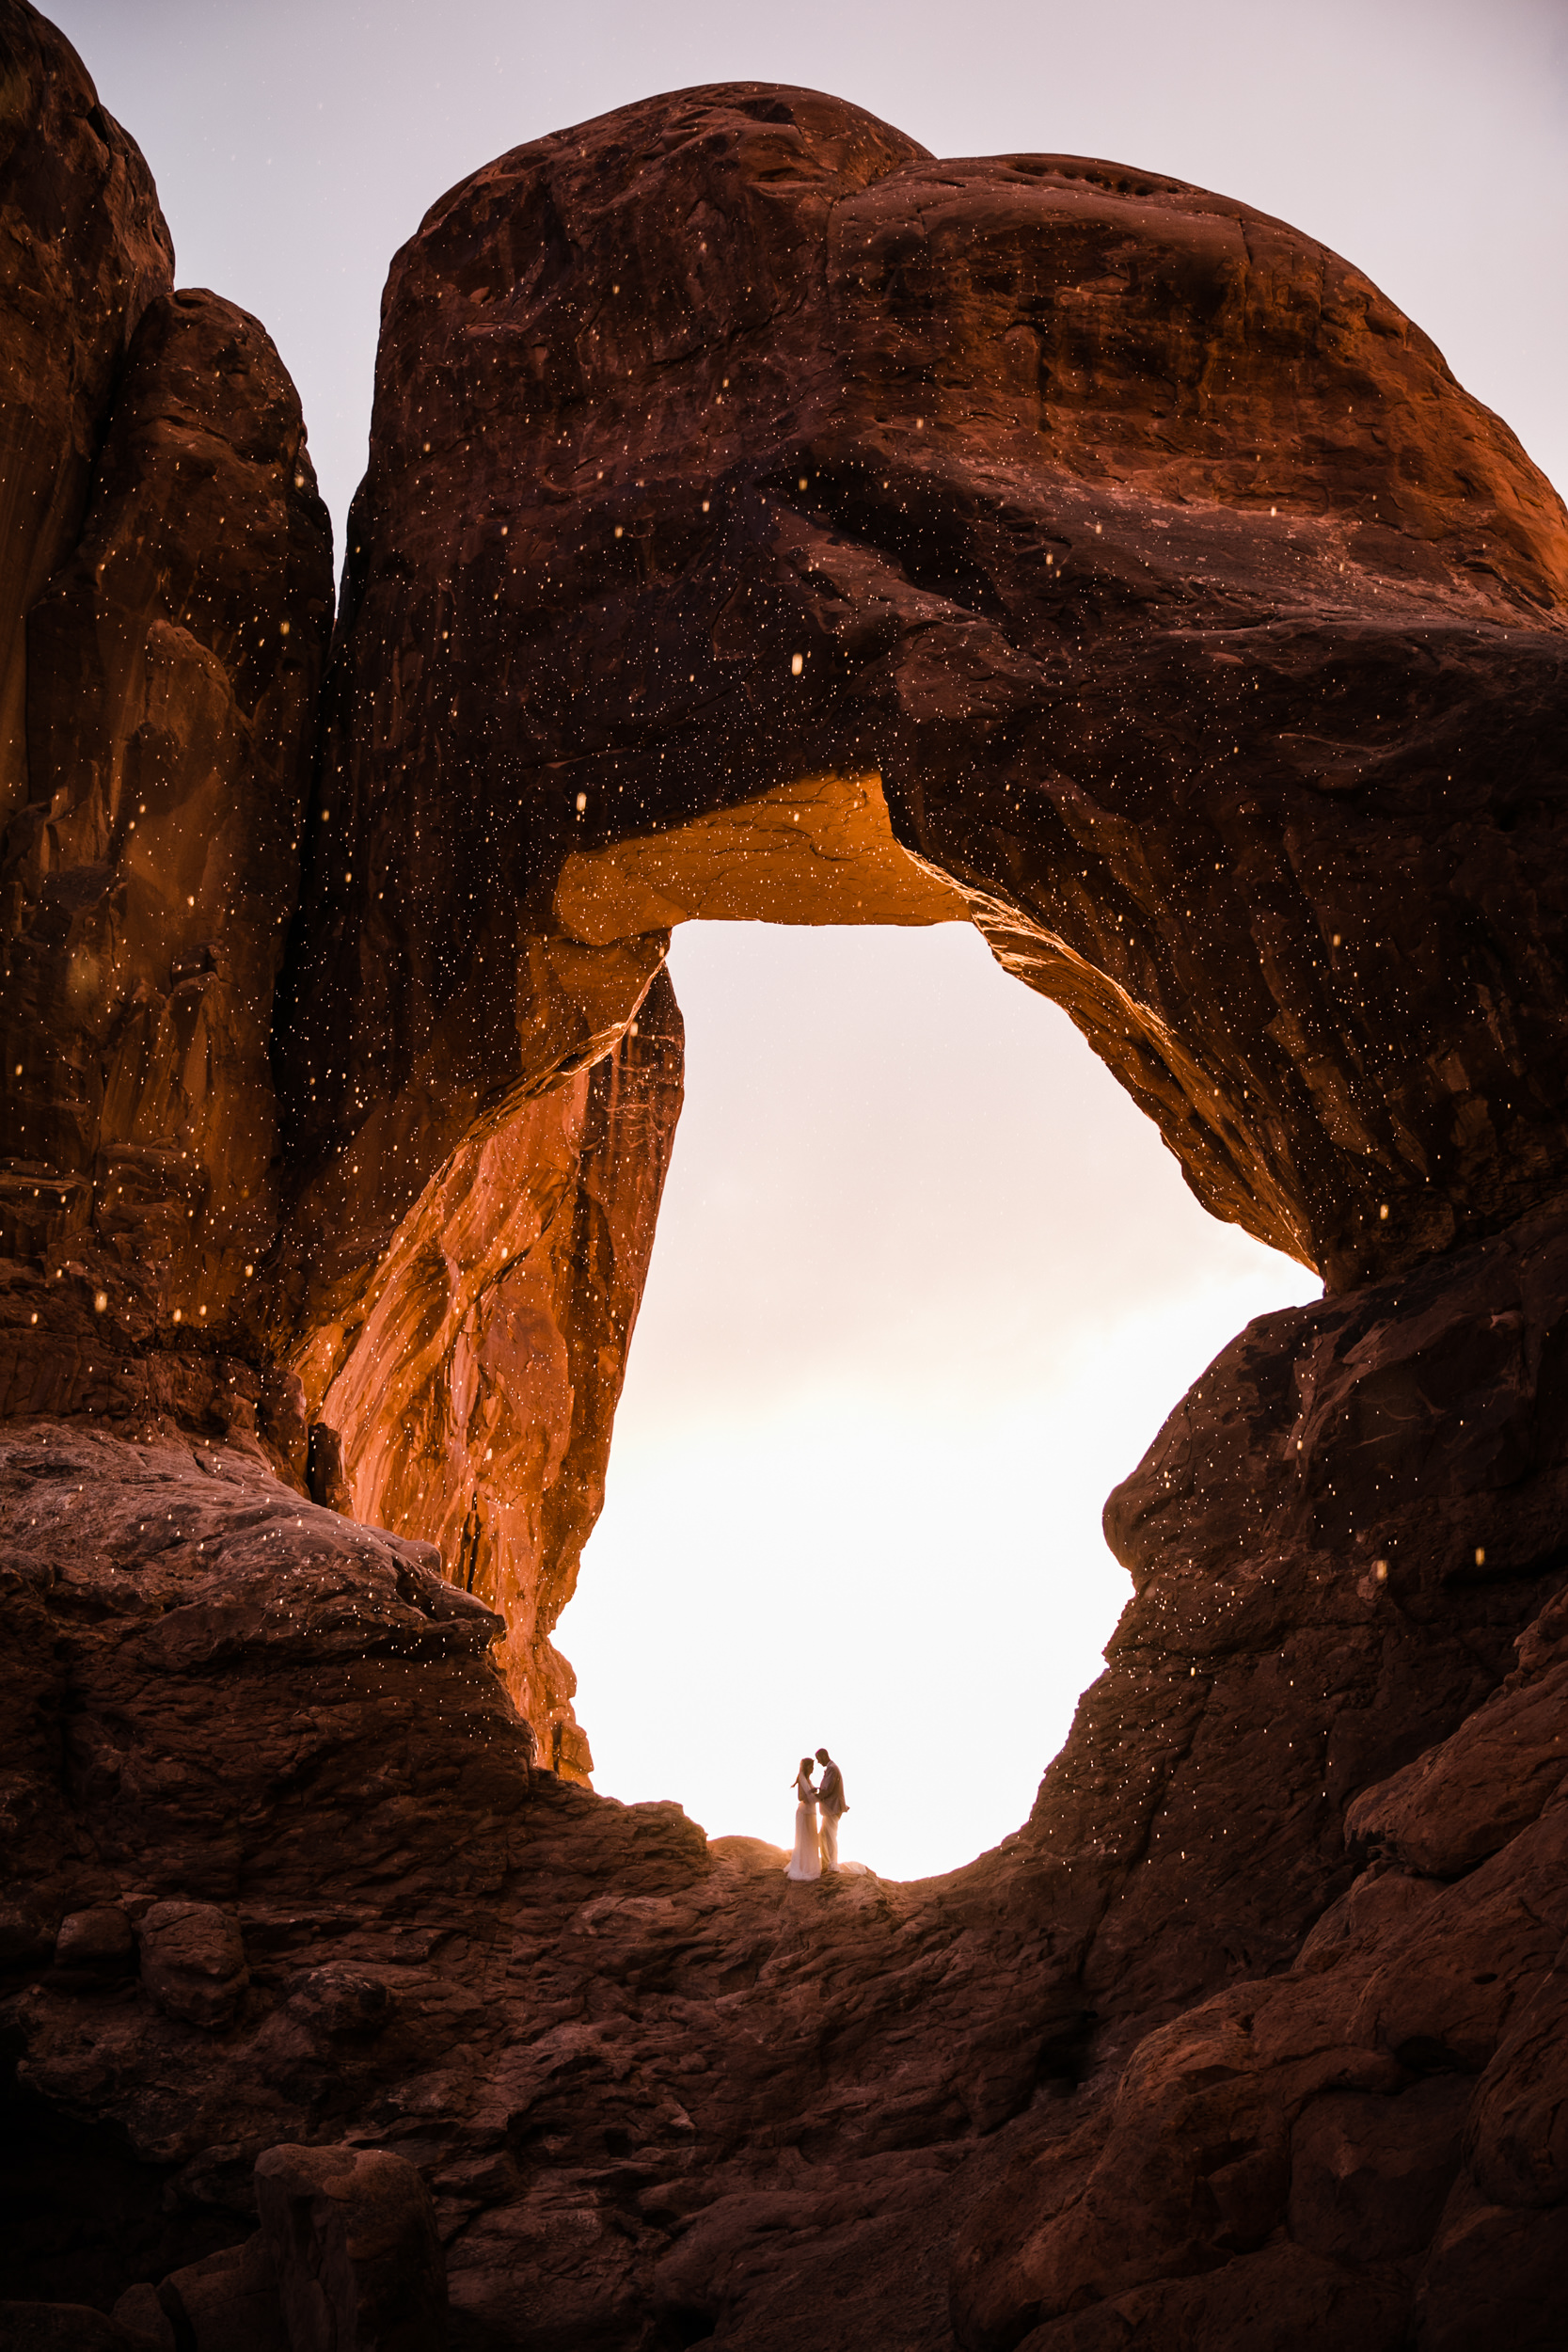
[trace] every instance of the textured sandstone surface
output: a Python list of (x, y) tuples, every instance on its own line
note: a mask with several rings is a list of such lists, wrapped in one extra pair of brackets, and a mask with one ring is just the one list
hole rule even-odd
[(173, 251), (139, 151), (102, 111), (87, 71), (56, 30), (19, 0), (1, 7), (0, 308), (7, 527), (0, 577), (5, 791), (0, 847), (0, 1411), (156, 1412), (253, 1432), (265, 1384), (250, 1305), (277, 1219), (277, 1121), (269, 1057), (275, 987), (297, 892), (298, 840), (332, 598), (329, 532), (314, 486), (297, 400), (263, 328), (214, 294), (171, 291)]
[(297, 891), (298, 847), (320, 675), (332, 607), (329, 524), (316, 493), (297, 398), (262, 328), (211, 294), (157, 296), (141, 316), (120, 375), (78, 543), (32, 608), (27, 623), (29, 786), (0, 850), (8, 907), (0, 1036), (6, 1057), (5, 1208), (25, 1255), (67, 1247), (122, 1270), (163, 1317), (216, 1325), (247, 1312), (258, 1267), (277, 1232), (277, 1126), (270, 1051), (273, 996)]
[[(463, 2352), (861, 2352), (1556, 2348), (1568, 2323), (1562, 2019), (1568, 1930), (1568, 1229), (1562, 1189), (1562, 509), (1502, 428), (1354, 269), (1247, 207), (1117, 167), (1053, 157), (943, 163), (837, 101), (749, 86), (677, 94), (515, 151), (440, 200), (392, 268), (372, 445), (324, 689), (330, 565), (293, 393), (261, 328), (211, 294), (171, 294), (150, 183), (56, 34), (11, 0), (0, 24), (47, 169), (7, 167), (15, 337), (38, 396), (7, 417), (55, 518), (16, 575), (28, 765), (7, 841), (7, 1014), (23, 1039), (0, 1283), (1, 2300), (19, 2343), (284, 2349), (401, 2326)], [(594, 1796), (552, 1628), (593, 1519), (680, 1098), (680, 1020), (661, 964), (672, 925), (689, 919), (977, 921), (1008, 970), (1061, 999), (1165, 1133), (1201, 1199), (1324, 1267), (1329, 1296), (1248, 1327), (1192, 1390), (1106, 1512), (1136, 1594), (1023, 1828), (944, 1880), (787, 1884), (776, 1849)], [(81, 428), (39, 354), (76, 349), (90, 415)], [(33, 270), (44, 183), (71, 233)]]

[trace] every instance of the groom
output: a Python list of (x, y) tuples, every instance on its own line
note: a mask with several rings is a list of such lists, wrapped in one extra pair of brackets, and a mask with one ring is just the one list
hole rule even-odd
[(842, 1772), (824, 1746), (816, 1751), (817, 1761), (825, 1768), (818, 1790), (818, 1802), (820, 1813), (819, 1840), (821, 1866), (824, 1871), (836, 1871), (838, 1865), (838, 1838), (840, 1820), (848, 1808), (845, 1798)]

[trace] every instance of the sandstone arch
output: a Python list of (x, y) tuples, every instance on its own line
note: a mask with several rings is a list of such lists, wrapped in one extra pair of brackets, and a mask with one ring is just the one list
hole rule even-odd
[[(676, 94), (506, 157), (441, 201), (398, 263), (315, 782), (307, 741), (330, 586), (297, 405), (262, 330), (212, 295), (174, 294), (150, 180), (67, 44), (22, 0), (0, 0), (0, 199), (12, 440), (37, 527), (6, 547), (8, 774), (6, 1016), (36, 1050), (13, 1127), (0, 1277), (2, 2009), (27, 2179), (0, 2218), (8, 2284), (158, 2328), (181, 2307), (233, 2332), (267, 2296), (251, 2158), (273, 2143), (395, 2141), (436, 2190), (455, 2323), (476, 2344), (794, 2345), (811, 2309), (824, 2351), (1095, 2352), (1110, 2343), (1454, 2344), (1562, 2333), (1561, 1953), (1568, 1919), (1560, 1720), (1568, 1645), (1568, 1228), (1561, 1211), (1560, 509), (1509, 438), (1354, 270), (1243, 207), (1116, 167), (1052, 157), (944, 165), (836, 101), (750, 87)], [(566, 1684), (539, 1637), (593, 1493), (678, 1089), (678, 1016), (659, 975), (665, 919), (723, 887), (761, 830), (764, 878), (805, 871), (793, 820), (815, 813), (824, 862), (924, 914), (956, 890), (1006, 960), (1067, 1003), (1159, 1121), (1202, 1197), (1314, 1258), (1330, 1295), (1248, 1327), (1182, 1401), (1108, 1514), (1137, 1592), (1023, 1829), (943, 1882), (834, 1888), (798, 1912), (765, 1850), (575, 1788)], [(468, 1425), (430, 1422), (446, 1554), (341, 1513), (344, 1448), (301, 1408), (344, 1388), (348, 1470), (381, 1479), (395, 1360), (421, 1395), (481, 1387), (485, 1350), (538, 1406), (506, 1434), (521, 1576), (511, 1663), (556, 1772), (497, 1682), (471, 1490)], [(270, 1013), (283, 1094), (271, 1263), (251, 1248)], [(157, 770), (161, 860), (128, 840), (136, 762)], [(300, 818), (306, 872), (280, 998), (269, 993)], [(119, 1187), (135, 1151), (146, 1248)]]
[[(380, 1384), (415, 1327), (443, 1385), (473, 1295), (437, 1247), (453, 1162), (477, 1121), (548, 1120), (549, 1089), (626, 1048), (672, 923), (692, 915), (977, 922), (1006, 969), (1057, 999), (1159, 1126), (1201, 1200), (1346, 1287), (1491, 1232), (1556, 1196), (1564, 1155), (1562, 901), (1544, 853), (1560, 822), (1568, 521), (1509, 433), (1454, 383), (1433, 346), (1347, 263), (1247, 207), (1121, 167), (1048, 156), (940, 164), (873, 118), (813, 93), (731, 87), (677, 93), (514, 151), (442, 198), (391, 267), (369, 470), (356, 502), (281, 1049), (298, 1200), (283, 1250), (294, 1363), (355, 1464), (369, 1465)], [(449, 1428), (409, 1525), (444, 1545), (516, 1509)], [(491, 1566), (480, 1588), (554, 1621), (586, 1523), (532, 1533), (527, 1567)], [(608, 1425), (543, 1434), (519, 1476), (536, 1512), (558, 1472), (596, 1492)], [(645, 1263), (662, 1152), (644, 1123), (625, 1150), (648, 1152), (653, 1190), (621, 1248), (619, 1348)], [(359, 1468), (357, 1507), (400, 1524), (394, 1481)]]

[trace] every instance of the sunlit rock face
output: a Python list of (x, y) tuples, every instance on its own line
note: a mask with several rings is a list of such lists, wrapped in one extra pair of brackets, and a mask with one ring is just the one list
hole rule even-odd
[(293, 1363), (341, 1470), (341, 1490), (330, 1497), (356, 1518), (436, 1543), (454, 1581), (496, 1609), (506, 1629), (495, 1658), (548, 1759), (575, 1778), (592, 1771), (590, 1747), (571, 1709), (576, 1677), (547, 1637), (575, 1587), (580, 1552), (602, 1503), (611, 1430), (682, 1093), (682, 1022), (667, 975), (657, 972), (638, 1018), (611, 1054), (553, 1088), (481, 1119), (395, 1228), (370, 1288), (336, 1317), (319, 1318)]
[[(8, 2062), (3, 2291), (70, 2311), (0, 2313), (19, 2342), (288, 2342), (277, 2184), (358, 2169), (396, 2185), (458, 2349), (908, 2352), (1449, 2352), (1562, 2341), (1568, 2217), (1560, 1973), (1568, 1929), (1568, 1233), (1560, 1190), (1560, 508), (1507, 437), (1364, 279), (1276, 223), (1167, 181), (1059, 158), (945, 165), (835, 101), (755, 87), (684, 94), (519, 151), (442, 200), (395, 265), (342, 626), (318, 707), (330, 567), (293, 395), (261, 328), (211, 294), (173, 294), (150, 183), (52, 28), (0, 0), (8, 87), (42, 132), (6, 183), (19, 353), (45, 390), (0, 417), (51, 523), (15, 540), (28, 760), (6, 845), (8, 1173), (0, 1306), (0, 2032)], [(1162, 1125), (1203, 1199), (1325, 1267), (1329, 1296), (1248, 1327), (1181, 1402), (1106, 1516), (1137, 1592), (1024, 1827), (961, 1872), (908, 1887), (856, 1874), (794, 1887), (775, 1849), (594, 1797), (552, 1628), (592, 1519), (680, 1099), (680, 1019), (660, 964), (676, 921), (978, 921), (1007, 969), (1060, 998)]]

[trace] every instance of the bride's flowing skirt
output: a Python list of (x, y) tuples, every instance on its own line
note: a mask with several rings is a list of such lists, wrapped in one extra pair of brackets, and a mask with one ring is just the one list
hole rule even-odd
[(821, 1868), (816, 1806), (801, 1804), (797, 1807), (794, 1849), (786, 1875), (790, 1880), (804, 1881), (818, 1879)]

